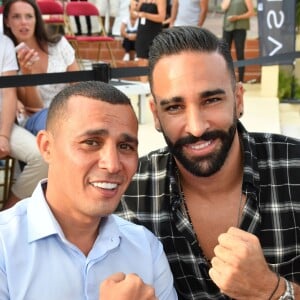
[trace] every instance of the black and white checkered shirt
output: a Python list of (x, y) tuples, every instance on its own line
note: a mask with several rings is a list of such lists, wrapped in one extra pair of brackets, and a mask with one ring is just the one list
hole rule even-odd
[[(243, 192), (246, 196), (246, 204), (244, 208), (240, 228), (252, 233), (259, 237), (266, 259), (271, 268), (289, 280), (300, 283), (300, 141), (287, 137), (278, 135), (257, 133), (248, 133), (239, 122), (238, 129), (244, 148), (244, 167)], [(223, 295), (209, 277), (208, 272), (209, 266), (203, 255), (191, 225), (182, 208), (182, 202), (176, 181), (176, 166), (173, 158), (165, 148), (141, 158), (138, 170), (123, 199), (118, 209), (118, 214), (136, 223), (143, 224), (158, 236), (164, 246), (174, 277), (179, 299), (230, 299)]]

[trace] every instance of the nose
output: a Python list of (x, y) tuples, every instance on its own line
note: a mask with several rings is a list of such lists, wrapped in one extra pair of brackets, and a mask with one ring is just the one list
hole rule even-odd
[(197, 137), (201, 136), (208, 129), (209, 125), (208, 121), (207, 121), (205, 112), (201, 111), (198, 106), (192, 106), (187, 110), (186, 117), (186, 132), (191, 135)]
[(28, 18), (25, 16), (21, 16), (21, 23), (27, 23), (28, 22)]
[(106, 146), (100, 150), (99, 154), (98, 167), (102, 169), (106, 169), (109, 173), (113, 174), (118, 173), (121, 169), (122, 164), (121, 163), (120, 158), (120, 154), (116, 146)]

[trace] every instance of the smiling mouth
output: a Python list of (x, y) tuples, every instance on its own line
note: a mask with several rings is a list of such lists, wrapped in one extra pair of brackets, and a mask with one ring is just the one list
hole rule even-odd
[(205, 148), (212, 144), (212, 140), (210, 140), (208, 141), (203, 143), (191, 144), (189, 146), (191, 149), (196, 150), (200, 150)]
[(117, 188), (118, 186), (118, 184), (117, 183), (103, 182), (92, 182), (89, 184), (93, 186), (93, 187), (109, 190), (113, 190)]

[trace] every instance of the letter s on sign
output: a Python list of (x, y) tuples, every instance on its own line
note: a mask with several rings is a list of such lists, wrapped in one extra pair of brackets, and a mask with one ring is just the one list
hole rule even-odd
[(270, 11), (269, 11), (267, 15), (267, 24), (269, 29), (271, 29), (273, 28), (271, 23), (272, 19), (274, 22), (274, 26), (277, 28), (281, 28), (282, 24), (283, 25), (285, 18), (285, 16), (283, 12), (281, 11), (279, 11), (279, 14), (280, 20), (277, 19), (278, 16), (274, 10)]

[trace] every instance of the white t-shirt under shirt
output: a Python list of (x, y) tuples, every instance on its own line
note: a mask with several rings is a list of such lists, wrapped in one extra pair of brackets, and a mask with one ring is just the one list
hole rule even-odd
[[(12, 71), (16, 71), (18, 70), (18, 66), (16, 58), (15, 49), (13, 42), (6, 36), (0, 33), (0, 73), (2, 77), (4, 71), (5, 72)], [(0, 105), (2, 102), (2, 89), (0, 89)]]
[(200, 12), (200, 1), (198, 0), (178, 0), (178, 9), (176, 19), (174, 23), (174, 26), (197, 26), (198, 24)]

